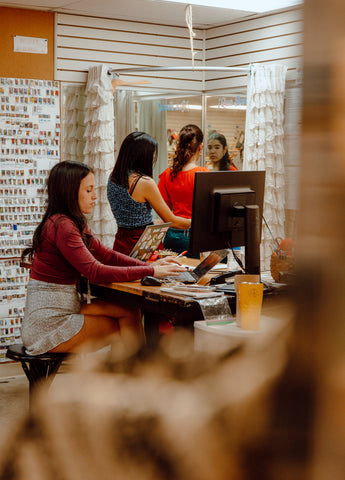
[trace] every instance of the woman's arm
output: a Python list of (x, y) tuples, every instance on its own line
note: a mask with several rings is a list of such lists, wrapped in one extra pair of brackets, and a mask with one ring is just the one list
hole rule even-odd
[[(120, 281), (131, 281), (139, 279), (146, 275), (152, 275), (154, 271), (153, 267), (146, 263), (131, 258), (117, 252), (112, 251), (106, 247), (97, 239), (93, 236), (93, 246), (98, 259), (89, 251), (82, 240), (80, 233), (72, 221), (68, 218), (56, 224), (55, 235), (55, 244), (63, 256), (71, 266), (81, 274), (94, 283), (102, 283)], [(101, 263), (100, 259), (104, 262), (110, 262), (106, 264)]]
[(147, 201), (152, 207), (164, 222), (171, 222), (171, 227), (181, 229), (185, 229), (190, 228), (191, 224), (191, 219), (181, 217), (174, 215), (170, 208), (164, 200), (155, 182), (152, 178), (148, 177), (143, 177), (138, 184), (133, 195), (133, 199), (139, 201)]
[(147, 265), (147, 263), (133, 258), (129, 256), (113, 250), (104, 245), (98, 238), (94, 236), (88, 228), (88, 232), (92, 235), (92, 244), (90, 249), (93, 256), (100, 262), (106, 265), (127, 266), (140, 266)]
[(162, 197), (167, 204), (170, 209), (173, 210), (173, 206), (169, 195), (167, 191), (165, 183), (166, 179), (166, 172), (163, 172), (159, 177), (158, 188), (162, 196)]

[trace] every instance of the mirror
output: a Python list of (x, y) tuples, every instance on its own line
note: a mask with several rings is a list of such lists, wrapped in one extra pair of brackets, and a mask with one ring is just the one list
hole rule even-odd
[[(185, 124), (194, 123), (201, 127), (204, 133), (204, 150), (200, 161), (201, 165), (210, 165), (207, 153), (207, 140), (210, 134), (216, 131), (221, 133), (226, 137), (230, 153), (237, 168), (241, 170), (246, 114), (246, 95), (242, 93), (237, 95), (233, 93), (216, 96), (198, 95), (179, 95), (167, 92), (159, 93), (117, 87), (114, 94), (114, 105), (115, 117), (114, 122), (115, 150), (118, 150), (125, 136), (135, 130), (141, 130), (147, 132), (157, 140), (159, 145), (158, 159), (153, 176), (157, 182), (159, 173), (165, 169), (172, 157), (178, 132)], [(62, 158), (65, 154), (71, 159), (82, 160), (82, 154), (85, 143), (84, 135), (83, 112), (85, 108), (85, 85), (73, 85), (63, 84), (62, 89), (62, 106), (61, 110), (62, 124)]]
[[(158, 182), (158, 176), (167, 166), (172, 157), (175, 141), (179, 130), (188, 123), (194, 123), (201, 126), (205, 136), (203, 156), (200, 161), (201, 165), (210, 165), (207, 153), (207, 139), (212, 132), (217, 131), (225, 135), (235, 165), (240, 171), (244, 164), (242, 158), (246, 117), (246, 95), (243, 91), (237, 94), (223, 93), (216, 95), (207, 95), (165, 92), (142, 91), (138, 89), (121, 88), (117, 87), (114, 96), (114, 107), (119, 109), (114, 122), (116, 143), (114, 148), (117, 149), (126, 135), (136, 129), (146, 131), (157, 139), (159, 146), (159, 158), (154, 171), (154, 179)], [(286, 171), (286, 230), (288, 236), (294, 237), (296, 212), (298, 208), (297, 194), (299, 163), (299, 131), (295, 129), (300, 125), (301, 105), (300, 93), (301, 87), (295, 88), (287, 88), (286, 97), (285, 147), (286, 151), (285, 167)], [(63, 84), (61, 97), (62, 139), (62, 159), (66, 158), (83, 161), (84, 136), (83, 111), (85, 107), (85, 85), (73, 85)], [(69, 96), (70, 91), (75, 93), (74, 97)]]
[(206, 128), (204, 129), (205, 137), (205, 146), (206, 164), (211, 170), (212, 166), (207, 155), (207, 138), (214, 132), (222, 133), (225, 137), (227, 141), (229, 154), (235, 166), (240, 170), (242, 169), (243, 160), (244, 138), (246, 115), (246, 95), (232, 95), (210, 96), (206, 96), (206, 116), (205, 120)]
[(179, 96), (166, 94), (161, 96), (141, 96), (137, 93), (136, 97), (137, 107), (137, 122), (135, 126), (137, 130), (147, 132), (158, 141), (158, 157), (154, 169), (153, 177), (158, 183), (160, 173), (166, 169), (172, 160), (176, 144), (177, 137), (180, 130), (184, 125), (191, 124), (195, 124), (201, 127), (203, 119), (202, 110), (202, 98), (200, 95), (190, 96)]
[[(159, 144), (159, 156), (155, 170), (156, 181), (158, 173), (164, 170), (172, 159), (178, 133), (183, 126), (192, 123), (201, 127), (204, 133), (204, 148), (200, 163), (211, 168), (211, 164), (208, 159), (207, 142), (209, 135), (215, 132), (221, 133), (226, 137), (230, 154), (237, 168), (242, 169), (242, 160), (246, 114), (246, 96), (233, 94), (217, 96), (196, 95), (180, 96), (169, 94), (159, 95), (146, 95), (136, 91), (133, 98), (136, 103), (136, 118), (135, 129), (145, 131), (156, 138)], [(166, 136), (164, 136), (163, 128), (166, 132)]]

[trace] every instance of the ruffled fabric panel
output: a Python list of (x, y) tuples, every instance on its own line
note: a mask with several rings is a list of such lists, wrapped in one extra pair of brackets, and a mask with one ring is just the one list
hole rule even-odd
[[(247, 93), (246, 136), (245, 140), (243, 170), (266, 170), (265, 193), (263, 214), (274, 237), (284, 238), (285, 205), (284, 154), (284, 98), (287, 66), (277, 64), (271, 65), (251, 64)], [(262, 231), (261, 254), (261, 270), (269, 270), (271, 253), (272, 237), (267, 227), (263, 224)]]
[(63, 95), (64, 99), (63, 103), (64, 107), (62, 127), (62, 160), (69, 160), (83, 162), (84, 160), (84, 154), (85, 142), (84, 135), (86, 126), (85, 123), (85, 103), (86, 101), (85, 86), (67, 86), (63, 91)]
[(108, 74), (108, 66), (104, 65), (89, 68), (87, 85), (85, 90), (86, 96), (85, 107), (86, 107), (84, 136), (85, 140), (84, 155), (84, 161), (94, 170), (96, 190), (98, 197), (92, 216), (88, 222), (93, 233), (107, 246), (112, 248), (117, 227), (107, 197), (107, 184), (108, 178), (114, 166), (114, 121), (113, 98), (111, 78)]

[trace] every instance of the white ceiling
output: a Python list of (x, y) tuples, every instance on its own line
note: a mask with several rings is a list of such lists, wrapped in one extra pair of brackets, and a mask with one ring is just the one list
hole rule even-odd
[[(35, 9), (63, 13), (68, 13), (92, 16), (149, 22), (158, 23), (164, 25), (186, 26), (186, 17), (185, 8), (188, 3), (174, 3), (157, 0), (9, 0), (5, 1), (0, 1), (0, 6), (5, 6), (15, 8)], [(192, 5), (192, 23), (194, 27), (205, 28), (212, 26), (226, 24), (237, 20), (254, 16), (247, 11), (223, 9), (224, 8), (207, 7)], [(241, 3), (239, 0), (239, 7)]]

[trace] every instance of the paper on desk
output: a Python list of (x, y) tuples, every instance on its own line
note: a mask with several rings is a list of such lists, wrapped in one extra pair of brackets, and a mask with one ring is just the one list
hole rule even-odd
[(160, 290), (161, 291), (174, 294), (177, 295), (186, 296), (198, 299), (224, 296), (224, 292), (209, 291), (201, 292), (189, 291), (188, 292), (187, 287), (185, 291), (178, 290), (178, 291), (173, 288), (175, 287), (161, 287)]
[(220, 263), (216, 265), (211, 269), (211, 273), (213, 271), (228, 271), (229, 269), (226, 264), (225, 264)]

